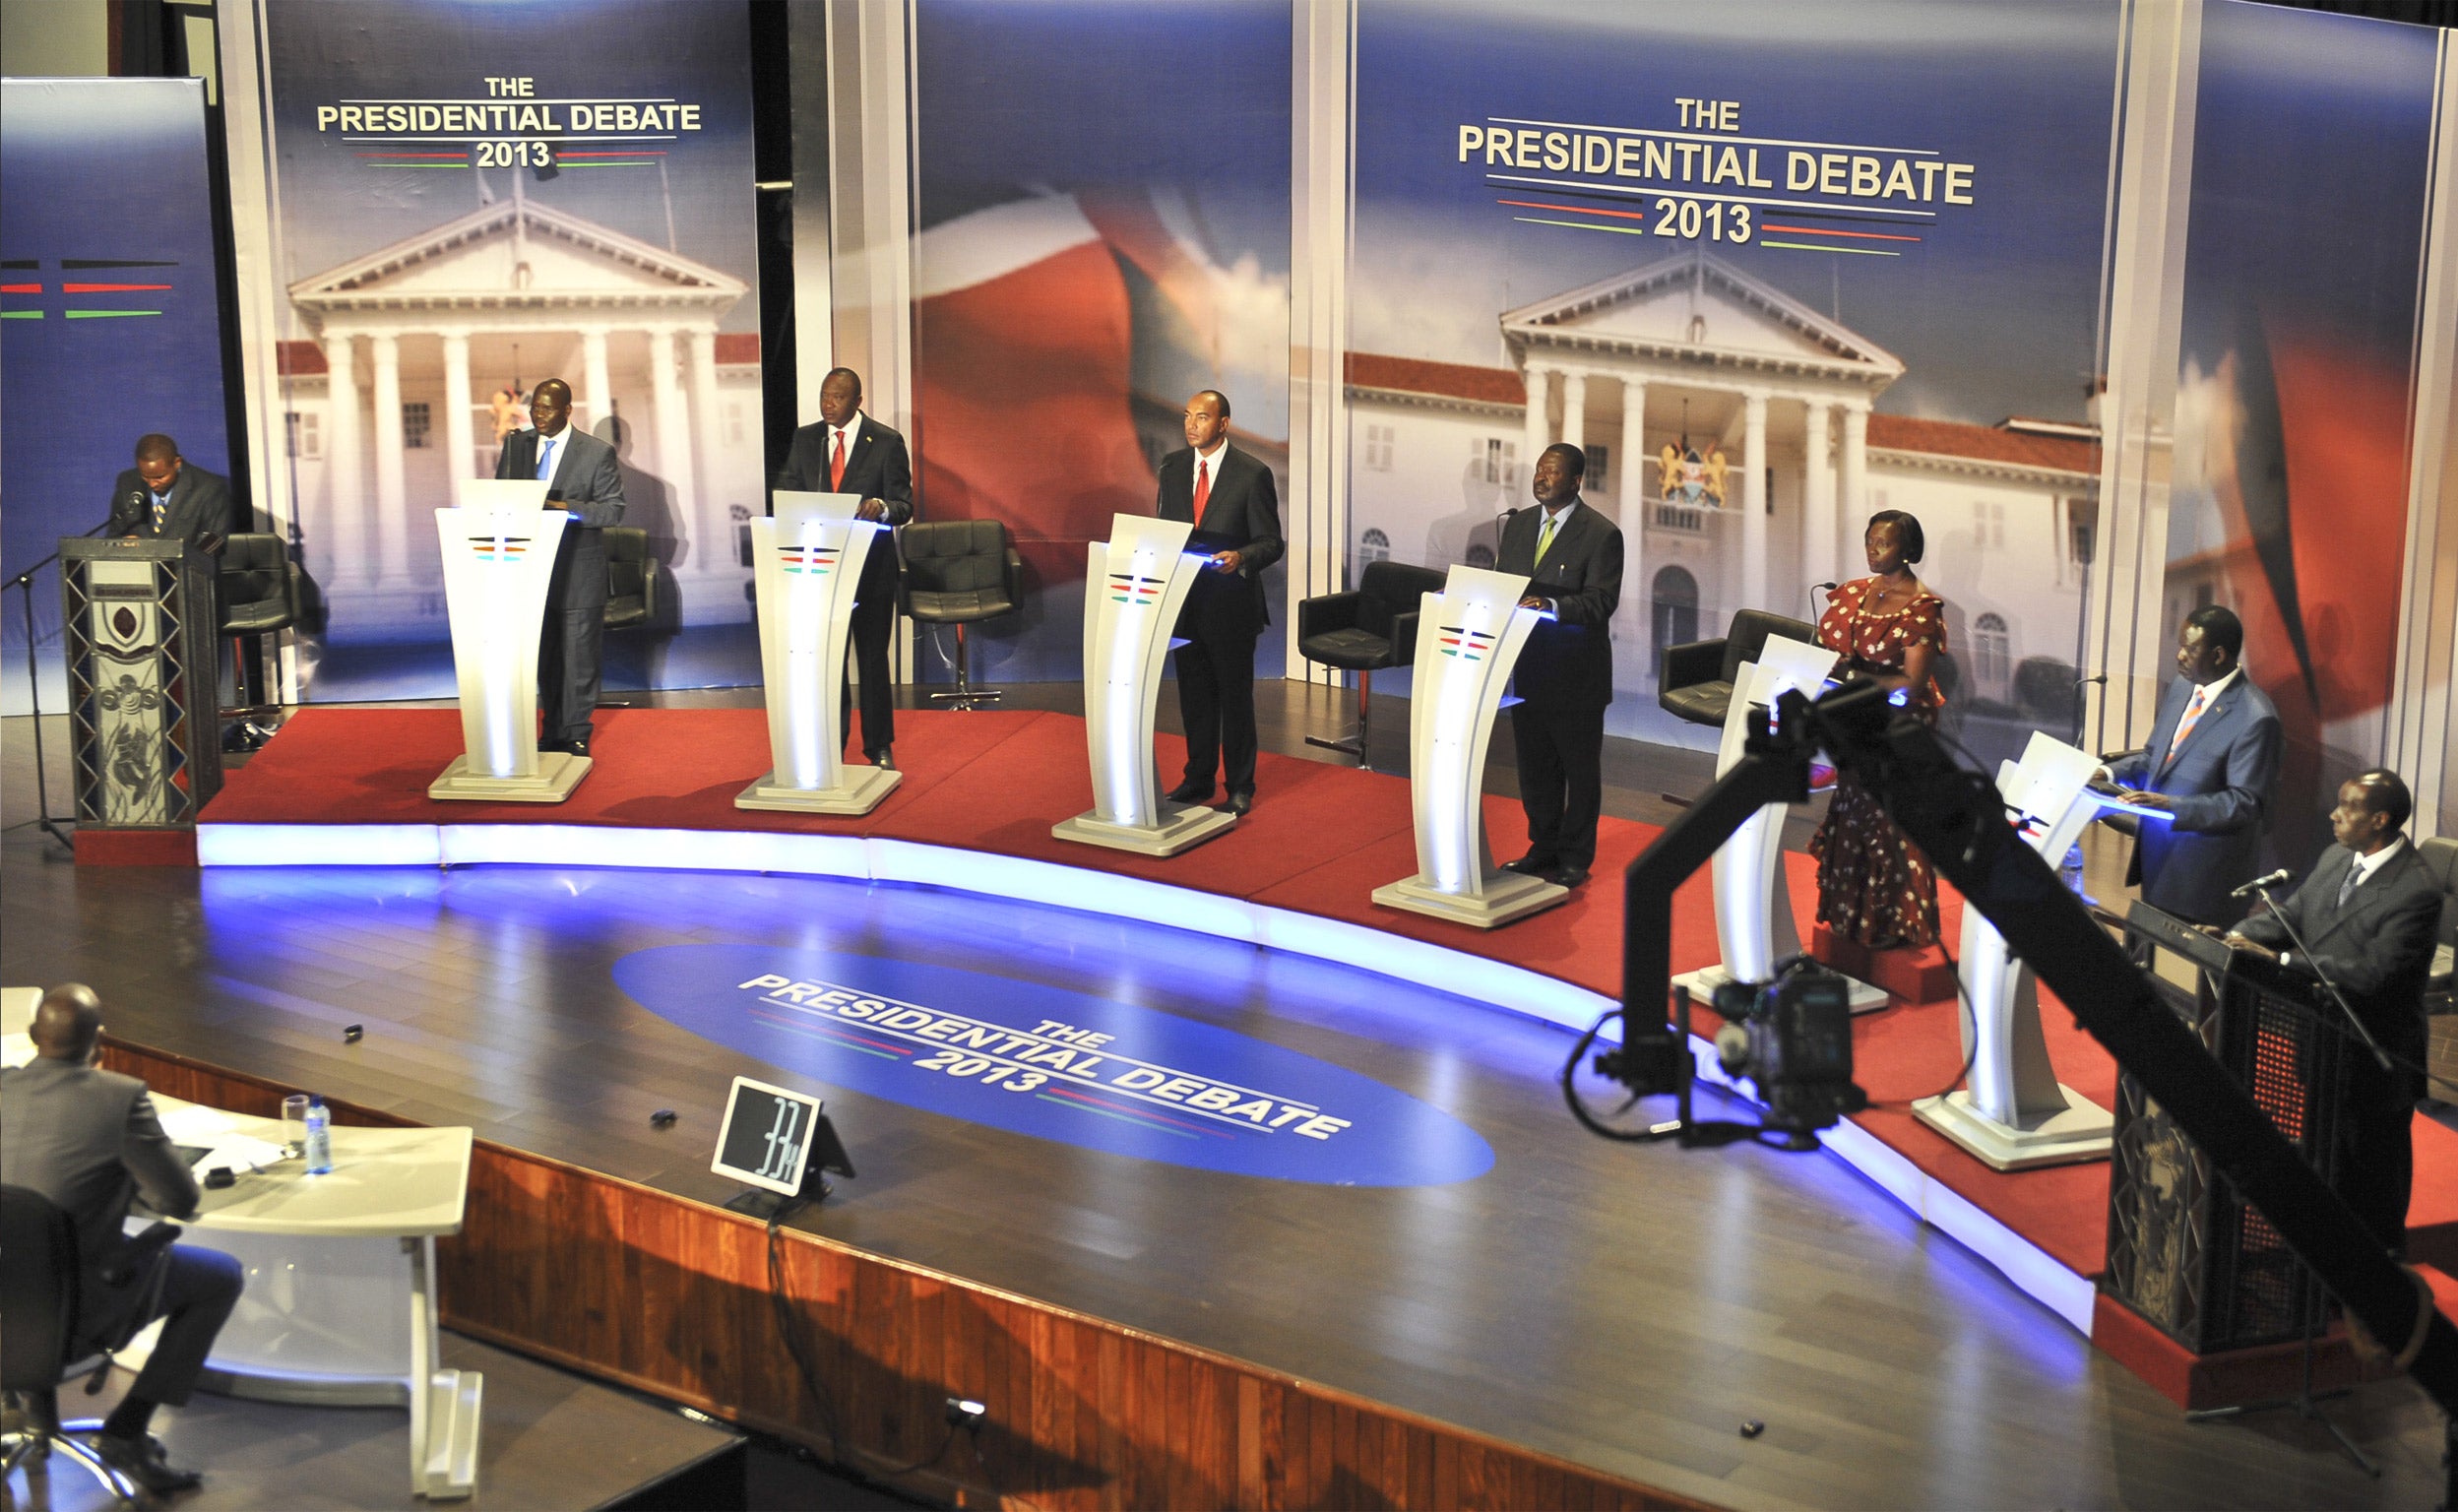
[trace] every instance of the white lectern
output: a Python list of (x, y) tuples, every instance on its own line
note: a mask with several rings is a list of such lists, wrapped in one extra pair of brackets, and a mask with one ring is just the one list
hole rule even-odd
[[(1963, 1028), (1963, 1048), (1972, 1061), (1967, 1090), (1914, 1103), (1916, 1115), (1996, 1169), (2011, 1169), (2107, 1158), (2111, 1147), (2112, 1115), (2055, 1081), (2040, 1021), (2036, 979), (2029, 965), (2015, 959), (1999, 933), (1979, 911), (1966, 905), (1960, 944), (1960, 969), (1973, 1013)], [(2100, 810), (2100, 799), (2086, 788), (2099, 763), (2089, 754), (2035, 730), (2021, 760), (2002, 764), (1997, 785), (2026, 841), (2054, 866)]]
[(1096, 807), (1052, 827), (1056, 838), (1160, 856), (1176, 853), (1233, 827), (1236, 816), (1227, 811), (1164, 800), (1154, 749), (1155, 713), (1163, 660), (1171, 647), (1173, 626), (1205, 559), (1184, 549), (1193, 528), (1185, 523), (1122, 514), (1114, 516), (1112, 537), (1090, 545), (1083, 657), (1089, 757)]
[(546, 481), (460, 479), (456, 486), (460, 507), (435, 510), (466, 748), (427, 789), (431, 799), (560, 803), (592, 768), (591, 758), (537, 750), (537, 666), (543, 615), (558, 549), (570, 517), (544, 508)]
[[(1801, 952), (1800, 936), (1782, 863), (1783, 828), (1790, 806), (1782, 802), (1767, 804), (1738, 828), (1714, 854), (1712, 872), (1720, 963), (1675, 977), (1698, 1001), (1710, 1000), (1716, 987), (1733, 980), (1763, 983), (1773, 979), (1776, 962)], [(1720, 744), (1717, 772), (1720, 779), (1743, 757), (1749, 724), (1789, 687), (1814, 698), (1823, 687), (1838, 656), (1833, 650), (1788, 638), (1770, 636), (1756, 661), (1739, 666)], [(1885, 1006), (1887, 994), (1874, 986), (1847, 977), (1852, 1012), (1868, 1012)]]
[(867, 813), (901, 783), (900, 771), (873, 766), (848, 766), (842, 759), (845, 736), (841, 692), (851, 620), (864, 564), (886, 526), (857, 518), (863, 500), (855, 495), (779, 490), (774, 496), (773, 517), (751, 521), (755, 586), (773, 768), (734, 798), (736, 808), (850, 815)]
[(1531, 581), (1523, 576), (1456, 565), (1450, 567), (1443, 592), (1422, 597), (1412, 683), (1412, 792), (1418, 872), (1373, 891), (1373, 903), (1486, 929), (1563, 902), (1567, 888), (1493, 866), (1482, 821), (1482, 778), (1492, 727), (1506, 682), (1540, 612), (1518, 606)]

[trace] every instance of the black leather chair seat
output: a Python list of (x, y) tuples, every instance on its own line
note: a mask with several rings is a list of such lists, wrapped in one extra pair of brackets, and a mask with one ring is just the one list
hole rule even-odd
[(628, 628), (649, 623), (657, 612), (659, 564), (650, 551), (647, 530), (636, 527), (608, 527), (603, 532), (607, 555), (608, 593), (601, 614), (602, 626), (611, 629)]
[(949, 623), (975, 621), (1012, 612), (1018, 607), (1004, 581), (988, 587), (968, 590), (936, 592), (915, 590), (910, 593), (909, 613), (916, 620), (938, 623)]
[(1721, 726), (1728, 713), (1734, 685), (1731, 680), (1718, 679), (1665, 690), (1660, 693), (1660, 706), (1688, 722)]
[(1724, 637), (1665, 648), (1659, 673), (1659, 707), (1688, 722), (1720, 727), (1725, 723), (1741, 664), (1756, 662), (1768, 638), (1777, 636), (1814, 644), (1815, 628), (1810, 624), (1764, 610), (1744, 609), (1734, 613)]
[(1394, 665), (1394, 646), (1390, 637), (1359, 628), (1344, 628), (1307, 637), (1300, 641), (1300, 653), (1307, 660), (1346, 670), (1365, 670)]

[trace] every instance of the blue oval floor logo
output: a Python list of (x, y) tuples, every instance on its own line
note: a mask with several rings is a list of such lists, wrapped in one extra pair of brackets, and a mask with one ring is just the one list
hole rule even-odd
[(669, 1023), (747, 1055), (890, 1101), (1012, 1131), (1123, 1155), (1227, 1172), (1320, 1183), (1385, 1186), (1440, 1184), (1475, 1178), (1493, 1165), (1489, 1144), (1467, 1124), (1413, 1097), (1339, 1066), (1228, 1030), (1069, 990), (953, 968), (816, 950), (737, 945), (676, 945), (638, 952), (615, 963), (615, 979), (628, 995)]

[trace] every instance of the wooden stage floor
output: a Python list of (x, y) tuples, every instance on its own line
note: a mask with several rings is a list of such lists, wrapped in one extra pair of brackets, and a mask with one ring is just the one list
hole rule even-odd
[[(278, 872), (74, 868), (32, 828), (27, 721), (6, 721), (0, 979), (95, 982), (115, 1036), (430, 1122), (470, 1123), (491, 1139), (696, 1199), (723, 1200), (733, 1188), (707, 1170), (717, 1101), (730, 1075), (762, 1068), (641, 1008), (613, 984), (615, 962), (651, 947), (737, 942), (919, 959), (1131, 1003), (1318, 1058), (1408, 1093), (1470, 1124), (1493, 1147), (1492, 1170), (1446, 1186), (1343, 1187), (1222, 1174), (1060, 1145), (846, 1091), (831, 1101), (860, 1171), (812, 1222), (834, 1238), (1282, 1370), (1684, 1494), (1734, 1506), (2414, 1506), (2439, 1496), (2440, 1418), (2406, 1382), (2369, 1386), (2332, 1412), (2389, 1471), (2369, 1481), (2287, 1414), (2201, 1427), (1981, 1262), (1831, 1159), (1742, 1147), (1714, 1154), (1607, 1146), (1574, 1128), (1553, 1082), (1568, 1041), (1560, 1032), (1366, 975), (1145, 926), (936, 892), (804, 879), (521, 868)], [(1617, 810), (1642, 819), (1691, 758), (1617, 751)], [(1272, 739), (1292, 753), (1307, 711), (1294, 691)], [(663, 1133), (646, 1121), (661, 1106), (684, 1115)]]

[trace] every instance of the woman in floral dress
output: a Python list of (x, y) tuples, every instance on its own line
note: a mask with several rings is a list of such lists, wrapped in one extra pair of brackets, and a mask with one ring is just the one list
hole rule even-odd
[[(1945, 651), (1944, 605), (1910, 570), (1922, 558), (1924, 539), (1917, 518), (1893, 509), (1872, 515), (1863, 538), (1870, 575), (1835, 590), (1816, 630), (1820, 644), (1841, 654), (1837, 676), (1857, 671), (1890, 688), (1908, 690), (1906, 707), (1933, 725), (1943, 699), (1932, 673), (1936, 658)], [(1839, 776), (1826, 818), (1809, 847), (1818, 861), (1819, 920), (1836, 936), (1879, 949), (1926, 947), (1939, 937), (1935, 877), (1931, 863), (1886, 814), (1876, 797), (1847, 773)]]

